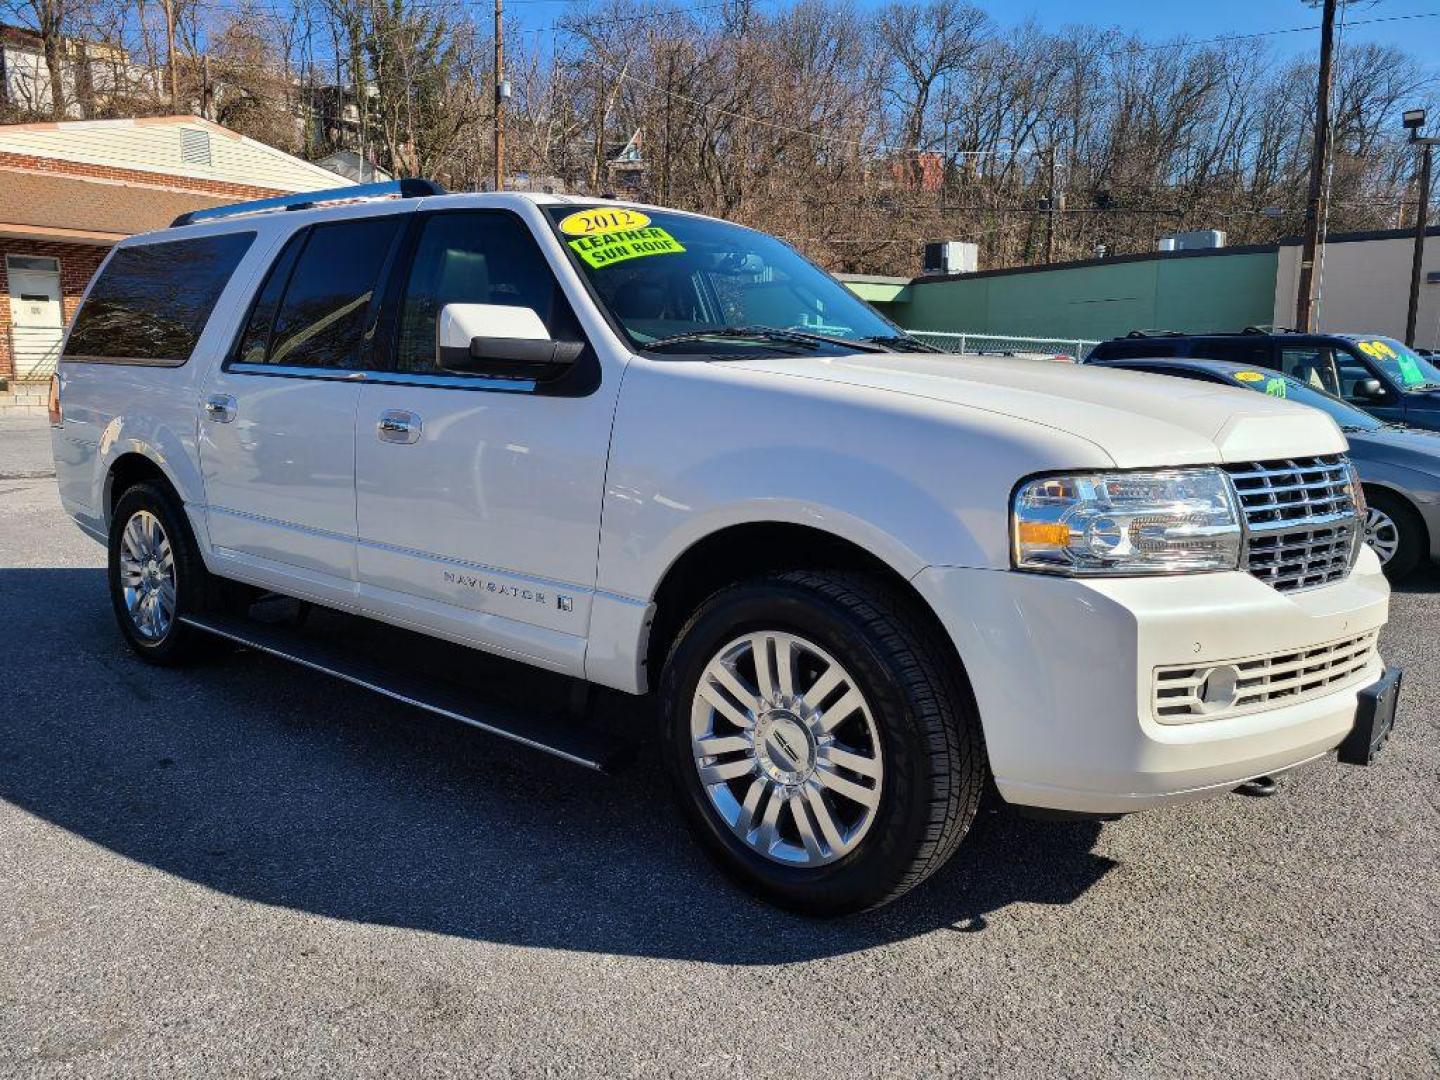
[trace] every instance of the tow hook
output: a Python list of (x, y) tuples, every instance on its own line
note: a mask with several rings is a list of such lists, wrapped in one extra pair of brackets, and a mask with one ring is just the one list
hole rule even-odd
[(1278, 786), (1277, 780), (1269, 775), (1263, 775), (1242, 783), (1234, 789), (1234, 793), (1251, 797), (1270, 797), (1276, 793)]

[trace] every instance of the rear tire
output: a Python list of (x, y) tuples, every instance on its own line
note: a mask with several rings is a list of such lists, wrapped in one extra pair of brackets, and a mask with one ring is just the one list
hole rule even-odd
[(215, 647), (217, 638), (180, 621), (184, 615), (205, 613), (218, 608), (224, 584), (207, 572), (179, 501), (160, 485), (147, 482), (128, 487), (117, 501), (110, 525), (108, 575), (112, 604), (121, 632), (134, 652), (148, 663), (164, 666), (180, 665)]
[(660, 706), (665, 759), (686, 818), (707, 851), (746, 889), (779, 906), (811, 915), (840, 915), (886, 904), (923, 881), (950, 857), (968, 830), (985, 787), (987, 771), (980, 725), (967, 683), (945, 641), (899, 597), (874, 578), (854, 573), (793, 571), (724, 589), (707, 600), (679, 632), (661, 679)]
[(1391, 581), (1400, 581), (1414, 570), (1421, 559), (1427, 540), (1424, 523), (1417, 511), (1402, 497), (1385, 490), (1366, 490), (1366, 499), (1369, 508), (1365, 524), (1366, 540), (1381, 559), (1384, 572)]

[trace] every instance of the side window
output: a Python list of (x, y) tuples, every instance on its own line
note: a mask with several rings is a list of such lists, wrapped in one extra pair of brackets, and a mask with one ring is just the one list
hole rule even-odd
[(1283, 347), (1280, 351), (1280, 370), (1311, 387), (1334, 394), (1339, 392), (1340, 384), (1336, 369), (1335, 357), (1336, 351), (1333, 347), (1325, 345)]
[(517, 218), (505, 212), (479, 211), (432, 214), (423, 224), (400, 307), (394, 368), (403, 372), (436, 372), (436, 332), (439, 313), (447, 303), (469, 303), (527, 307), (536, 311), (554, 338), (580, 339), (581, 333), (572, 311), (528, 228)]
[(1208, 373), (1193, 370), (1187, 368), (1175, 367), (1147, 366), (1139, 364), (1126, 364), (1123, 369), (1151, 374), (1167, 376), (1197, 382), (1214, 383), (1220, 381)]
[(251, 311), (250, 317), (234, 354), (236, 360), (248, 363), (264, 363), (280, 301), (289, 282), (295, 264), (308, 233), (303, 229), (290, 238), (269, 272)]
[[(291, 252), (283, 253), (261, 293), (242, 340), (239, 358), (276, 365), (324, 368), (356, 368), (362, 364), (367, 315), (387, 256), (404, 219), (398, 215), (323, 224), (313, 227), (294, 257), (293, 269), (283, 266)], [(283, 297), (273, 315), (273, 324), (266, 335), (269, 311), (283, 287)]]
[(1161, 358), (1177, 357), (1180, 351), (1177, 343), (1171, 340), (1144, 338), (1103, 342), (1091, 352), (1090, 358), (1116, 359)]
[(1269, 340), (1247, 340), (1243, 339), (1197, 339), (1192, 343), (1190, 355), (1195, 357), (1246, 364), (1250, 366), (1273, 367)]
[(1347, 350), (1336, 351), (1336, 361), (1340, 384), (1340, 395), (1346, 399), (1366, 405), (1378, 404), (1374, 399), (1358, 397), (1355, 393), (1356, 385), (1365, 380), (1379, 378), (1383, 387), (1386, 381), (1376, 372)]
[(124, 361), (178, 366), (188, 361), (219, 298), (237, 266), (256, 236), (253, 232), (237, 232), (163, 243), (137, 245), (120, 249), (109, 259), (77, 316), (65, 350), (65, 359)]

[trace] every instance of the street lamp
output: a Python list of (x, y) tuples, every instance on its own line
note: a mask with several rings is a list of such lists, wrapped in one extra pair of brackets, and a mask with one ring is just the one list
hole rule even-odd
[(1418, 190), (1418, 203), (1415, 227), (1409, 301), (1406, 326), (1405, 345), (1414, 347), (1418, 312), (1418, 305), (1428, 213), (1429, 194), (1431, 183), (1432, 147), (1440, 141), (1440, 137), (1425, 137), (1418, 134), (1426, 122), (1426, 109), (1414, 109), (1403, 112), (1402, 125), (1409, 133), (1409, 142), (1423, 147)]

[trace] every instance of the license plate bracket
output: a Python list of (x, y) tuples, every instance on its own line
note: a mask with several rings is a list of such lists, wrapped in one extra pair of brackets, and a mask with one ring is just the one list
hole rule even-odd
[(1346, 739), (1338, 747), (1337, 756), (1341, 763), (1365, 766), (1373, 763), (1393, 729), (1402, 677), (1401, 668), (1389, 666), (1377, 682), (1359, 691), (1355, 723)]

